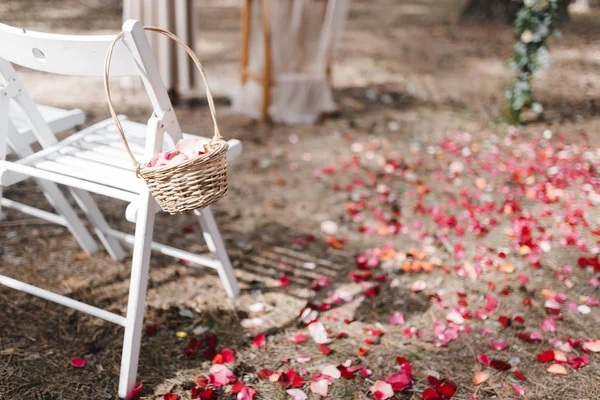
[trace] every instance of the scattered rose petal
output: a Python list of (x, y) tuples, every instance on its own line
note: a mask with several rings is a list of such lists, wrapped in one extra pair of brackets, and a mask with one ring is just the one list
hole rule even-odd
[(288, 389), (286, 391), (291, 398), (293, 399), (291, 400), (305, 400), (309, 397), (306, 394), (306, 393), (299, 389)]
[(555, 355), (553, 350), (547, 350), (537, 355), (537, 358), (539, 362), (544, 363), (554, 361), (554, 359)]
[(485, 372), (481, 371), (480, 371), (476, 373), (473, 379), (473, 383), (476, 385), (478, 385), (488, 380), (490, 376), (490, 375)]
[(256, 336), (253, 341), (252, 346), (257, 348), (261, 348), (265, 346), (266, 344), (266, 337), (265, 335), (261, 333)]
[(438, 393), (435, 389), (431, 388), (426, 388), (422, 394), (422, 400), (442, 400), (441, 396)]
[(489, 366), (495, 369), (503, 371), (503, 370), (507, 370), (511, 368), (511, 366), (510, 364), (506, 362), (501, 360), (493, 359), (492, 361), (491, 359)]
[(405, 319), (403, 313), (399, 312), (393, 312), (389, 318), (388, 323), (392, 324), (393, 325), (404, 325), (405, 321)]
[(556, 332), (557, 330), (557, 325), (554, 319), (550, 318), (547, 318), (543, 320), (542, 325), (542, 330), (548, 332)]
[(525, 381), (526, 379), (523, 373), (518, 370), (514, 370), (513, 373), (514, 376), (518, 379)]
[(564, 375), (568, 375), (568, 373), (565, 367), (559, 364), (552, 364), (547, 368), (547, 372), (552, 373), (550, 374)]
[(310, 333), (314, 340), (318, 344), (325, 344), (330, 342), (324, 325), (319, 321), (315, 321), (308, 326), (309, 333)]
[(338, 379), (341, 377), (341, 373), (339, 369), (334, 365), (329, 365), (324, 368), (323, 367), (322, 374), (327, 375), (333, 378), (334, 379)]
[(333, 350), (324, 344), (319, 344), (318, 346), (321, 352), (325, 355), (329, 355)]
[(253, 400), (256, 393), (257, 392), (253, 389), (248, 387), (244, 387), (237, 395), (237, 400)]
[(507, 343), (503, 342), (495, 341), (490, 341), (489, 344), (490, 347), (494, 349), (499, 351), (503, 350), (507, 347)]
[(518, 384), (514, 383), (513, 382), (512, 387), (513, 389), (518, 396), (524, 396), (526, 392), (525, 388)]
[(411, 290), (414, 292), (419, 292), (424, 290), (427, 288), (427, 284), (425, 281), (421, 280), (416, 280), (411, 286)]
[(79, 358), (72, 358), (71, 361), (71, 365), (75, 368), (83, 368), (85, 367), (87, 363), (85, 359)]
[(600, 340), (586, 340), (582, 345), (583, 349), (595, 353), (600, 352)]
[(296, 344), (298, 344), (306, 342), (307, 340), (306, 336), (302, 334), (299, 334), (290, 339), (290, 341)]
[(301, 363), (306, 363), (310, 361), (311, 360), (311, 356), (308, 354), (304, 354), (306, 355), (301, 355), (297, 357), (297, 361)]
[(410, 364), (406, 363), (401, 366), (401, 370), (394, 374), (389, 375), (384, 381), (392, 385), (393, 392), (399, 392), (404, 390), (410, 386), (412, 382), (412, 369)]
[(227, 385), (236, 381), (237, 379), (233, 372), (225, 366), (221, 364), (214, 364), (209, 371), (210, 372), (209, 379), (209, 384), (211, 384), (217, 388)]
[(372, 387), (371, 385), (370, 391), (373, 396), (376, 400), (384, 400), (390, 398), (394, 395), (394, 392), (391, 385), (385, 381), (377, 380)]
[(224, 362), (229, 364), (230, 363), (234, 363), (235, 361), (235, 356), (234, 351), (228, 348), (224, 348), (221, 352), (221, 353), (223, 356)]
[(319, 395), (324, 397), (327, 396), (328, 389), (330, 384), (329, 381), (325, 379), (321, 379), (321, 380), (311, 382), (310, 384), (310, 388), (311, 392)]

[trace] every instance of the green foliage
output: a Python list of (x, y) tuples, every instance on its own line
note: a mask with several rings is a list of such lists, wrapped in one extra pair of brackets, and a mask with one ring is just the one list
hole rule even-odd
[(517, 42), (514, 47), (511, 62), (511, 66), (517, 71), (515, 79), (507, 88), (505, 94), (510, 109), (509, 122), (513, 124), (519, 124), (521, 112), (524, 107), (531, 107), (534, 112), (541, 113), (543, 109), (539, 103), (534, 102), (532, 91), (532, 80), (550, 66), (550, 55), (546, 43), (548, 38), (555, 32), (553, 28), (560, 0), (525, 0), (516, 15), (514, 24)]

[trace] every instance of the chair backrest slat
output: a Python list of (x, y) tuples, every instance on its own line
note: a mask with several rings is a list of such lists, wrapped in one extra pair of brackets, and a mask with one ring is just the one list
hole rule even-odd
[[(103, 76), (104, 58), (108, 47), (116, 35), (65, 35), (36, 32), (0, 24), (0, 56), (12, 63), (36, 70), (59, 74), (85, 76)], [(129, 51), (123, 43), (118, 43), (114, 51), (111, 72), (111, 76), (131, 76), (140, 74)]]
[[(86, 36), (82, 35), (60, 35), (29, 31), (0, 24), (0, 86), (14, 77), (16, 82), (21, 84), (11, 63), (36, 70), (59, 74), (103, 77), (106, 52), (117, 35)], [(127, 76), (141, 76), (154, 109), (153, 115), (163, 120), (165, 130), (175, 143), (182, 138), (181, 130), (166, 89), (159, 72), (158, 66), (142, 25), (140, 21), (130, 20), (123, 24), (124, 38), (115, 45), (111, 61), (110, 77)], [(23, 107), (29, 119), (36, 137), (42, 147), (51, 146), (56, 142), (56, 138), (44, 121), (28, 93), (23, 89), (21, 94), (13, 99)]]

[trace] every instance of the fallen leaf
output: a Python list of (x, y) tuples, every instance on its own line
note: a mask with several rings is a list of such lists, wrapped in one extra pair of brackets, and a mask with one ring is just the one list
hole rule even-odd
[(73, 261), (83, 261), (90, 260), (92, 257), (92, 253), (90, 252), (80, 252), (73, 255), (72, 258)]

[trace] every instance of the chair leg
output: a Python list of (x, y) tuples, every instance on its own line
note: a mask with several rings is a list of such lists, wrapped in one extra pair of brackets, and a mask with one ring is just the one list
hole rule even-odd
[(246, 84), (248, 73), (249, 46), (251, 23), (251, 16), (252, 0), (244, 0), (244, 6), (242, 11), (241, 24), (241, 53), (240, 80), (242, 86)]
[[(6, 157), (8, 143), (7, 139), (8, 135), (8, 131), (9, 105), (9, 100), (4, 98), (0, 97), (0, 161), (4, 161)], [(2, 211), (1, 204), (0, 205), (0, 222), (5, 218)], [(0, 185), (0, 201), (2, 198), (3, 186)]]
[(263, 10), (263, 15), (262, 22), (263, 20), (264, 60), (263, 77), (262, 81), (263, 87), (263, 96), (260, 122), (265, 123), (269, 121), (269, 108), (271, 101), (272, 68), (271, 61), (272, 61), (271, 46), (271, 17), (270, 0), (262, 0)]
[(130, 399), (136, 380), (140, 348), (149, 271), (149, 267), (154, 224), (156, 203), (147, 192), (141, 198), (138, 210), (133, 251), (130, 285), (126, 318), (127, 320), (125, 330), (121, 364), (119, 388), (118, 394), (120, 398)]
[[(0, 202), (0, 221), (3, 221), (5, 218), (5, 216), (3, 212), (2, 211), (2, 206)], [(2, 198), (3, 187), (1, 186), (0, 186), (0, 201)]]
[(121, 261), (125, 258), (125, 251), (118, 240), (106, 234), (109, 226), (90, 194), (84, 190), (72, 188), (71, 193), (81, 209), (85, 212), (94, 228), (95, 232), (109, 254), (114, 260)]
[(213, 255), (222, 265), (217, 269), (220, 278), (225, 288), (226, 292), (229, 297), (236, 297), (239, 293), (239, 287), (229, 258), (211, 209), (206, 208), (200, 211), (194, 211), (202, 229), (204, 238), (210, 251)]

